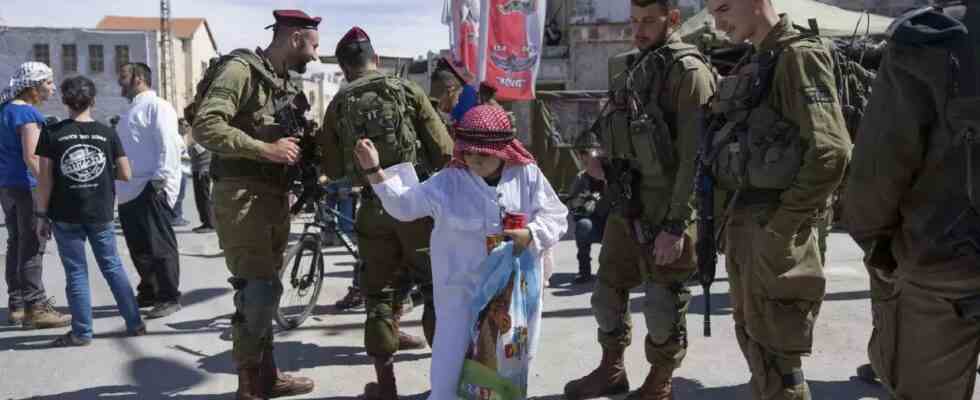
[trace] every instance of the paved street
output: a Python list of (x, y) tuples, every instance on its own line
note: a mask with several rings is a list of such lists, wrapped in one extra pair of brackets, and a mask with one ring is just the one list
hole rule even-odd
[[(204, 235), (192, 234), (187, 227), (177, 230), (181, 251), (181, 280), (184, 309), (171, 317), (148, 321), (148, 336), (136, 338), (122, 338), (124, 326), (105, 283), (90, 259), (90, 279), (94, 294), (96, 340), (89, 347), (70, 349), (48, 349), (45, 345), (66, 329), (27, 331), (0, 326), (0, 399), (231, 399), (236, 383), (227, 333), (233, 308), (227, 272), (214, 234)], [(871, 326), (866, 274), (860, 262), (860, 252), (845, 234), (833, 234), (827, 270), (829, 291), (816, 328), (816, 353), (805, 361), (805, 370), (815, 399), (887, 399), (882, 389), (853, 379), (855, 367), (866, 361), (865, 349)], [(345, 292), (351, 276), (351, 260), (338, 252), (330, 252), (327, 261), (329, 277), (314, 316), (297, 330), (276, 333), (277, 357), (283, 369), (315, 378), (317, 389), (306, 399), (351, 399), (360, 396), (363, 386), (374, 377), (371, 361), (362, 348), (362, 313), (339, 313), (330, 305)], [(568, 286), (576, 269), (573, 241), (563, 241), (557, 252), (557, 279), (566, 283), (546, 291), (542, 347), (533, 366), (530, 395), (544, 399), (560, 398), (565, 382), (589, 372), (598, 362), (601, 352), (595, 341), (595, 323), (590, 311), (588, 286)], [(724, 273), (712, 292), (714, 337), (704, 338), (701, 333), (704, 310), (701, 288), (692, 288), (695, 295), (689, 315), (690, 351), (675, 380), (676, 399), (749, 399), (747, 367), (734, 338)], [(429, 351), (412, 351), (398, 355), (396, 370), (401, 395), (420, 396), (428, 389)], [(643, 316), (638, 309), (643, 294), (634, 293), (634, 346), (628, 351), (627, 366), (633, 387), (639, 387), (648, 371), (643, 352)], [(45, 283), (59, 308), (66, 308), (64, 275), (52, 241), (47, 247)], [(415, 309), (404, 324), (410, 332), (421, 335), (421, 309)], [(133, 286), (138, 279), (120, 235), (120, 248)], [(192, 196), (188, 196), (185, 211), (196, 225)], [(0, 282), (1, 306), (6, 307), (6, 286)], [(0, 307), (0, 320), (7, 321), (7, 309)]]

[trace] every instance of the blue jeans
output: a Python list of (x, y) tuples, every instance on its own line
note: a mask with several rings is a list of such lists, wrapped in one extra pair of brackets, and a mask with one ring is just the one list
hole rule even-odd
[[(353, 199), (349, 194), (351, 190), (351, 184), (348, 182), (339, 183), (335, 182), (327, 185), (326, 190), (331, 196), (327, 196), (326, 207), (337, 211), (347, 219), (345, 220), (328, 215), (333, 219), (337, 219), (338, 229), (348, 235), (351, 235), (354, 229), (353, 225), (354, 213), (354, 206)], [(344, 196), (337, 196), (337, 193), (345, 190), (348, 195)]]
[(607, 217), (601, 216), (594, 216), (590, 217), (576, 217), (575, 235), (577, 250), (577, 258), (579, 262), (579, 269), (581, 274), (591, 274), (591, 245), (595, 243), (601, 243)]
[(112, 223), (94, 224), (74, 224), (54, 222), (53, 232), (65, 271), (67, 283), (66, 293), (72, 316), (72, 333), (77, 337), (90, 339), (93, 335), (93, 329), (90, 287), (88, 279), (88, 267), (85, 250), (85, 242), (89, 242), (102, 274), (109, 286), (118, 308), (126, 323), (128, 331), (132, 332), (144, 325), (143, 324), (133, 290), (118, 254), (114, 229)]

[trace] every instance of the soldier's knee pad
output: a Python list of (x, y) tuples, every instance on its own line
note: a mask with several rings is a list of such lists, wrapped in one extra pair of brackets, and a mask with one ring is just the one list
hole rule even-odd
[(629, 329), (628, 324), (629, 317), (628, 304), (628, 292), (624, 290), (615, 289), (600, 282), (596, 284), (591, 300), (591, 303), (600, 331), (609, 334), (622, 334)]
[(669, 284), (651, 282), (646, 284), (645, 292), (644, 309), (645, 320), (650, 340), (657, 345), (663, 345), (672, 339), (679, 340), (686, 336), (686, 310), (690, 300), (690, 291), (681, 283)]
[(233, 281), (233, 285), (236, 289), (234, 300), (236, 311), (235, 322), (241, 325), (251, 336), (262, 336), (271, 328), (272, 320), (276, 315), (280, 298), (284, 289), (279, 280), (238, 279)]
[(395, 353), (398, 349), (398, 335), (395, 329), (394, 313), (390, 304), (381, 303), (370, 305), (366, 311), (367, 315), (365, 326), (365, 347), (369, 355), (387, 355)]

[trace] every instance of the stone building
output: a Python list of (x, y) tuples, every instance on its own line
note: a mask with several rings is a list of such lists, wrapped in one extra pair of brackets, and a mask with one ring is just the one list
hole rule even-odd
[[(51, 66), (54, 71), (56, 84), (69, 76), (84, 75), (92, 79), (96, 86), (98, 94), (94, 118), (105, 122), (113, 116), (123, 113), (128, 107), (129, 101), (120, 95), (118, 83), (118, 66), (127, 62), (143, 62), (153, 66), (157, 63), (156, 36), (148, 32), (119, 31), (113, 32), (73, 28), (7, 27), (0, 31), (0, 83), (6, 83), (20, 64), (27, 61), (39, 61)], [(42, 113), (62, 119), (69, 115), (57, 94), (40, 108)]]

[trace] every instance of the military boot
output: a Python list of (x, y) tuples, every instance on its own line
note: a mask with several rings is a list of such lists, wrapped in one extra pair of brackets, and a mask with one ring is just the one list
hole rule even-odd
[(20, 326), (24, 322), (25, 316), (25, 309), (22, 307), (9, 307), (8, 323), (9, 325)]
[(27, 307), (23, 323), (24, 329), (43, 329), (56, 328), (68, 326), (71, 322), (71, 316), (56, 311), (50, 299), (48, 300), (36, 303)]
[(266, 394), (268, 398), (275, 398), (300, 395), (312, 392), (314, 388), (314, 383), (311, 379), (303, 377), (294, 377), (287, 374), (281, 373), (276, 364), (272, 349), (266, 349), (263, 354), (260, 370), (260, 376), (262, 392)]
[(423, 338), (418, 336), (412, 335), (402, 331), (398, 331), (399, 350), (407, 350), (422, 349), (426, 348), (426, 340)]
[(404, 315), (403, 308), (397, 308), (394, 313), (394, 328), (398, 336), (399, 350), (405, 350), (422, 349), (426, 347), (426, 343), (425, 339), (417, 336), (414, 336), (400, 330), (400, 321)]
[(593, 371), (585, 377), (569, 382), (564, 389), (565, 396), (570, 400), (581, 400), (622, 394), (629, 391), (629, 384), (624, 365), (624, 357), (625, 347), (609, 347), (603, 346), (603, 355), (600, 365)]
[(627, 396), (625, 400), (673, 400), (671, 381), (673, 370), (666, 368), (659, 368), (652, 366), (645, 381), (641, 387)]
[(236, 400), (263, 400), (267, 398), (263, 394), (262, 386), (260, 382), (260, 367), (239, 367), (238, 372), (238, 389), (236, 393)]
[(394, 372), (394, 359), (393, 355), (374, 358), (374, 366), (376, 371), (378, 382), (367, 383), (364, 390), (366, 400), (398, 400), (396, 382)]

